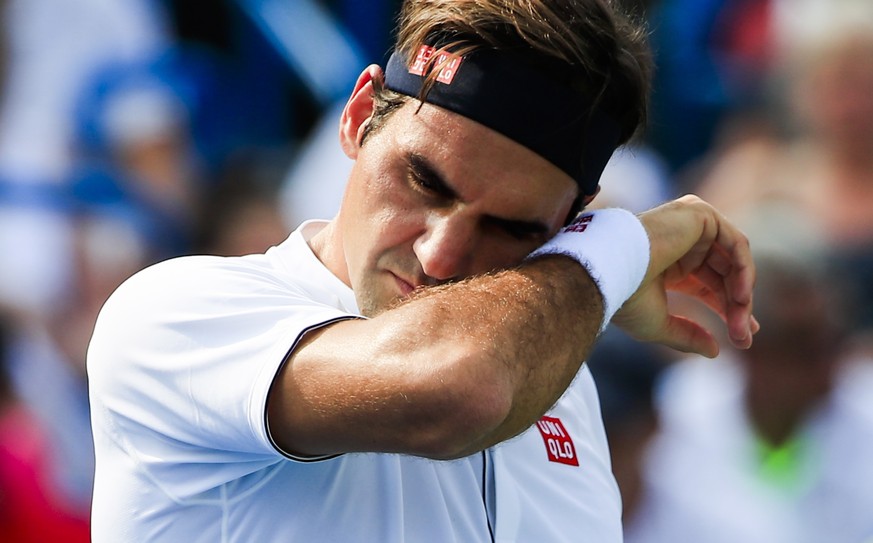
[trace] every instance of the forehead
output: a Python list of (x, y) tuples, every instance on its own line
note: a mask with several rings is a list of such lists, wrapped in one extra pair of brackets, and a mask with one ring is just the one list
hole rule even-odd
[(549, 214), (562, 212), (561, 221), (578, 193), (578, 187), (571, 177), (548, 161), (515, 141), (487, 127), (460, 115), (427, 103), (420, 106), (418, 100), (411, 100), (392, 115), (383, 128), (390, 143), (397, 152), (418, 154), (426, 158), (431, 166), (467, 200), (487, 196), (506, 203), (521, 202), (527, 213)]

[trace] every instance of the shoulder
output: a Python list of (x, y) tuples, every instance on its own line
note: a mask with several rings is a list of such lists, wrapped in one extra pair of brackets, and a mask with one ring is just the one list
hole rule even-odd
[(99, 314), (88, 350), (88, 371), (91, 376), (109, 367), (116, 376), (125, 368), (135, 368), (138, 375), (145, 367), (161, 374), (176, 370), (170, 364), (191, 365), (192, 359), (218, 356), (218, 352), (233, 352), (241, 359), (241, 350), (254, 354), (264, 349), (287, 348), (297, 333), (310, 326), (353, 314), (339, 303), (336, 289), (319, 287), (318, 279), (288, 268), (282, 260), (268, 254), (237, 257), (191, 256), (168, 260), (144, 269), (128, 279), (110, 296)]
[(166, 260), (139, 271), (121, 284), (109, 298), (102, 309), (97, 322), (105, 321), (110, 314), (113, 320), (121, 318), (138, 322), (147, 317), (162, 315), (167, 311), (180, 310), (190, 315), (217, 306), (231, 307), (249, 301), (263, 305), (269, 301), (260, 295), (270, 294), (280, 299), (294, 291), (294, 283), (276, 271), (264, 254), (241, 257), (189, 256)]
[(298, 295), (295, 303), (292, 287), (272, 272), (260, 258), (236, 257), (191, 256), (168, 260), (149, 267), (135, 274), (119, 286), (106, 302), (98, 315), (88, 352), (89, 375), (107, 363), (117, 372), (126, 364), (169, 357), (172, 352), (184, 353), (198, 345), (215, 344), (223, 338), (229, 341), (237, 334), (245, 332), (254, 335), (274, 325), (282, 317), (276, 313), (292, 305), (306, 302), (305, 296)]

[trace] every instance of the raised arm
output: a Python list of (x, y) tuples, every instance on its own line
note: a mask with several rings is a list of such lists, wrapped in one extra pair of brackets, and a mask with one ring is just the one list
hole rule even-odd
[[(547, 254), (512, 269), (426, 290), (405, 303), (370, 320), (344, 321), (313, 332), (296, 348), (274, 384), (268, 406), (271, 431), (281, 448), (304, 456), (360, 451), (400, 452), (434, 458), (456, 458), (475, 452), (523, 432), (553, 405), (570, 384), (597, 337), (603, 317), (603, 300), (597, 284), (574, 258)], [(686, 197), (643, 214), (641, 220), (650, 238), (650, 261), (642, 283), (614, 320), (637, 338), (711, 356), (717, 352), (717, 342), (700, 324), (668, 314), (666, 300), (668, 288), (691, 294), (725, 317), (731, 337), (739, 347), (747, 347), (757, 326), (750, 314), (754, 269), (746, 238), (709, 205), (694, 197)]]
[(290, 452), (312, 455), (357, 451), (400, 452), (436, 458), (462, 457), (520, 433), (553, 405), (569, 384), (591, 348), (600, 326), (602, 308), (598, 289), (579, 264), (566, 257), (551, 257), (498, 273), (421, 291), (415, 298), (372, 319), (344, 321), (311, 333), (292, 355), (272, 389), (268, 414), (271, 430), (279, 445)]

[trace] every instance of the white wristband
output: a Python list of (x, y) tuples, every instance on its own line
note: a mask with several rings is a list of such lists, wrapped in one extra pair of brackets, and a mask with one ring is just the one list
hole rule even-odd
[(580, 215), (545, 244), (531, 253), (528, 258), (549, 254), (560, 254), (573, 258), (585, 267), (599, 288), (603, 298), (604, 312), (601, 330), (603, 330), (628, 298), (635, 293), (646, 273), (650, 256), (650, 246), (646, 230), (635, 215), (625, 209), (611, 208), (586, 212)]

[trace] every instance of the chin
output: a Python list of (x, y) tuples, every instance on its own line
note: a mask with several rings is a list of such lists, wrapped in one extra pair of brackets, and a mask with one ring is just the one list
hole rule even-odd
[(359, 306), (359, 310), (362, 315), (369, 318), (374, 317), (392, 307), (399, 301), (399, 297), (388, 298), (380, 296), (366, 295), (357, 296), (357, 301)]

